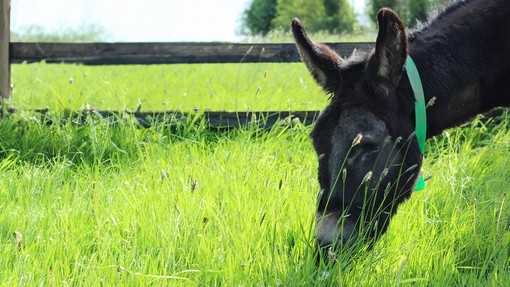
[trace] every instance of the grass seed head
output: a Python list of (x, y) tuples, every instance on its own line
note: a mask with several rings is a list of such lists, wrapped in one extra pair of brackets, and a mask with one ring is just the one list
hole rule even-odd
[(373, 173), (374, 172), (370, 171), (364, 176), (363, 181), (363, 183), (367, 183), (368, 182), (372, 179)]
[(14, 238), (15, 238), (16, 244), (18, 249), (22, 249), (23, 243), (23, 236), (19, 231), (15, 231), (13, 234)]
[(351, 147), (353, 147), (359, 144), (361, 141), (363, 137), (361, 133), (359, 133), (354, 139), (352, 143)]

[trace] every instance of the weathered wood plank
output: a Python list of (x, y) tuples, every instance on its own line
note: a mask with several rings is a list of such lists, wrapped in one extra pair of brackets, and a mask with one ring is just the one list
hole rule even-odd
[(218, 130), (227, 130), (250, 126), (250, 125), (265, 129), (269, 129), (275, 125), (279, 124), (286, 125), (292, 125), (297, 121), (305, 126), (313, 124), (319, 116), (320, 111), (259, 111), (237, 112), (213, 111), (208, 111), (197, 113), (190, 113), (175, 111), (126, 112), (93, 110), (88, 110), (78, 114), (73, 114), (79, 117), (78, 122), (84, 120), (87, 116), (94, 115), (105, 118), (116, 117), (123, 115), (127, 115), (133, 117), (142, 126), (147, 128), (152, 126), (155, 123), (167, 121), (171, 119), (174, 123), (179, 122), (185, 122), (189, 119), (197, 117), (201, 120), (205, 121), (205, 125), (210, 128)]
[(267, 129), (279, 123), (283, 125), (292, 124), (295, 120), (305, 125), (309, 125), (313, 124), (319, 115), (321, 111), (295, 111), (291, 112), (279, 111), (264, 111), (262, 112), (204, 112), (204, 117), (210, 126), (220, 129), (237, 128), (253, 124)]
[(0, 104), (2, 98), (10, 98), (11, 94), (10, 85), (10, 73), (9, 52), (10, 30), (10, 0), (0, 0)]
[[(143, 127), (148, 128), (157, 123), (168, 122), (172, 124), (185, 123), (192, 118), (196, 122), (203, 122), (207, 127), (217, 130), (227, 130), (250, 126), (254, 126), (265, 129), (269, 129), (275, 125), (279, 124), (284, 125), (294, 125), (298, 122), (306, 126), (313, 124), (320, 114), (320, 111), (251, 111), (235, 112), (217, 111), (189, 112), (173, 111), (169, 110), (165, 111), (118, 111), (87, 109), (79, 111), (67, 111), (58, 116), (65, 120), (70, 120), (75, 124), (81, 125), (86, 123), (87, 118), (114, 119), (114, 121), (125, 119), (130, 117), (134, 119)], [(53, 124), (52, 114), (49, 109), (37, 109), (32, 111), (41, 116), (44, 123)], [(17, 113), (16, 109), (10, 108), (5, 111), (7, 115)], [(4, 116), (3, 111), (0, 109), (0, 117)]]
[[(296, 62), (300, 61), (295, 45), (290, 43), (282, 44), (253, 44), (231, 43), (11, 43), (11, 50), (10, 59), (11, 63), (46, 61), (48, 63), (81, 63), (91, 65), (132, 64), (166, 64), (189, 63), (250, 63), (273, 62)], [(350, 55), (353, 49), (368, 50), (373, 47), (373, 43), (327, 43), (342, 55)]]

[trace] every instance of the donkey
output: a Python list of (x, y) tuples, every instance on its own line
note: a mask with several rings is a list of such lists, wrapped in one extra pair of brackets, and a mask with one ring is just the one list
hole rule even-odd
[(407, 33), (401, 20), (393, 10), (383, 8), (378, 12), (377, 19), (379, 28), (374, 50), (362, 55), (353, 54), (346, 60), (326, 45), (310, 40), (301, 22), (296, 18), (291, 21), (292, 32), (301, 58), (318, 84), (331, 96), (329, 104), (317, 120), (311, 134), (314, 148), (318, 156), (318, 178), (321, 189), (318, 199), (316, 218), (316, 239), (321, 251), (342, 246), (351, 246), (354, 241), (372, 244), (387, 230), (391, 217), (396, 213), (398, 205), (410, 197), (420, 174), (423, 156), (415, 134), (415, 98), (405, 66), (408, 57), (413, 59), (421, 77), (427, 108), (426, 112), (427, 138), (440, 134), (443, 130), (462, 124), (478, 114), (488, 112), (496, 107), (510, 107), (510, 0), (466, 0), (454, 3), (444, 9), (418, 30)]

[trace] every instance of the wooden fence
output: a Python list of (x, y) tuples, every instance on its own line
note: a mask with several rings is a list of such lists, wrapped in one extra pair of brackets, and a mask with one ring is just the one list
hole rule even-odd
[[(42, 43), (10, 43), (10, 63), (46, 61), (48, 63), (80, 63), (92, 65), (147, 64), (209, 63), (266, 63), (270, 62), (285, 63), (300, 61), (295, 45), (291, 43), (265, 44), (223, 43), (173, 43)], [(350, 55), (354, 49), (367, 50), (373, 47), (373, 43), (327, 43), (341, 55)]]
[(10, 98), (10, 62), (9, 53), (10, 31), (10, 0), (0, 0), (0, 103), (3, 98)]
[[(300, 61), (295, 45), (290, 43), (278, 44), (209, 43), (85, 43), (81, 44), (59, 43), (10, 43), (9, 47), (10, 51), (9, 63), (35, 62), (44, 61), (48, 63), (79, 63), (88, 65), (171, 64), (184, 63), (189, 64), (204, 63), (208, 64), (221, 63), (266, 63), (270, 62), (285, 63)], [(320, 111), (240, 111), (234, 112), (206, 111), (201, 113), (211, 127), (221, 129), (245, 126), (256, 121), (262, 127), (269, 128), (277, 122), (297, 119), (305, 125), (313, 124)], [(195, 116), (192, 114), (175, 111), (138, 111), (134, 112), (127, 112), (137, 119), (140, 124), (147, 127), (156, 119), (161, 119), (168, 116), (184, 119)], [(329, 45), (342, 55), (349, 55), (355, 49), (368, 50), (374, 45), (370, 43), (329, 43)], [(75, 122), (81, 122), (85, 116), (115, 116), (121, 112), (89, 110), (71, 114), (75, 117)], [(39, 110), (45, 117), (45, 110)]]
[[(62, 43), (10, 43), (10, 0), (0, 0), (0, 99), (11, 97), (10, 76), (10, 63), (30, 63), (44, 61), (48, 63), (79, 63), (89, 65), (164, 64), (231, 63), (266, 63), (270, 62), (283, 63), (296, 62), (300, 61), (295, 45), (291, 43), (264, 44), (226, 43), (219, 42), (209, 43)], [(305, 124), (311, 124), (317, 117), (320, 111), (295, 111), (291, 112), (275, 111), (254, 111), (222, 112), (217, 111), (202, 113), (206, 119), (212, 126), (222, 128), (243, 126), (251, 122), (255, 119), (265, 127), (269, 127), (282, 119), (298, 119)], [(150, 125), (150, 120), (170, 115), (176, 115), (180, 118), (186, 118), (193, 115), (183, 113), (176, 111), (157, 111), (145, 112), (129, 112), (144, 126)], [(373, 48), (373, 43), (327, 43), (341, 55), (350, 55), (354, 49), (367, 50)], [(72, 114), (81, 118), (85, 115), (114, 116), (120, 112), (99, 111), (91, 110)], [(40, 114), (45, 115), (46, 110), (37, 110)]]

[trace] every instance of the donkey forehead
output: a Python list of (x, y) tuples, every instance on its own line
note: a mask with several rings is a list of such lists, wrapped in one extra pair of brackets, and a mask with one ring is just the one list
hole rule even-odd
[(361, 107), (354, 107), (346, 109), (341, 112), (334, 130), (334, 135), (344, 137), (347, 139), (351, 139), (359, 134), (366, 138), (367, 137), (375, 137), (386, 133), (386, 124), (367, 108)]

